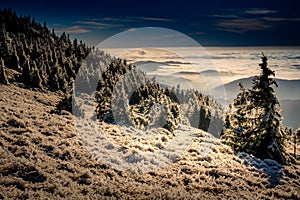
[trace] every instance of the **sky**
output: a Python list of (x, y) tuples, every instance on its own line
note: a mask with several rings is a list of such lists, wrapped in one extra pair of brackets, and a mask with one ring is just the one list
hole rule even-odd
[(162, 1), (154, 0), (124, 1), (107, 0), (89, 1), (65, 1), (59, 0), (44, 1), (33, 0), (25, 1), (5, 0), (0, 2), (0, 9), (9, 7), (16, 11), (18, 15), (29, 15), (33, 17), (42, 24), (45, 20), (49, 29), (55, 28), (56, 33), (60, 34), (63, 32), (69, 33), (72, 38), (77, 38), (89, 44), (95, 46), (104, 40), (118, 33), (143, 27), (160, 27), (174, 30), (190, 37), (197, 41), (202, 46), (294, 46), (300, 45), (300, 2), (287, 0), (283, 1), (258, 0), (246, 1), (242, 0), (236, 1), (231, 1), (211, 0), (207, 1), (195, 0), (168, 0)]

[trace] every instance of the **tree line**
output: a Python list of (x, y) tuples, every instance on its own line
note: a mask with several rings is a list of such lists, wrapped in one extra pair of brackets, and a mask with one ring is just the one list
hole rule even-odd
[[(58, 104), (57, 108), (72, 111), (72, 95), (74, 87), (76, 92), (83, 92), (89, 94), (95, 94), (95, 101), (97, 105), (95, 109), (96, 116), (99, 120), (109, 123), (129, 124), (142, 129), (160, 126), (172, 131), (178, 128), (179, 124), (184, 124), (208, 131), (216, 136), (220, 135), (222, 129), (222, 141), (233, 148), (235, 152), (246, 152), (263, 159), (270, 158), (282, 163), (289, 163), (292, 159), (285, 150), (285, 142), (291, 134), (291, 129), (283, 126), (278, 101), (273, 88), (278, 86), (275, 80), (271, 78), (276, 73), (268, 68), (267, 57), (263, 55), (262, 61), (259, 65), (262, 71), (260, 75), (253, 79), (252, 88), (247, 89), (240, 84), (240, 92), (231, 104), (225, 115), (221, 105), (211, 98), (196, 90), (182, 90), (179, 86), (171, 88), (160, 84), (153, 78), (149, 78), (146, 73), (141, 71), (134, 66), (121, 59), (112, 57), (101, 50), (87, 45), (81, 41), (79, 42), (75, 38), (72, 42), (68, 34), (62, 33), (59, 37), (54, 30), (50, 31), (45, 23), (42, 25), (29, 16), (19, 16), (10, 9), (0, 10), (0, 84), (7, 84), (15, 82), (28, 88), (37, 88), (41, 90), (60, 91), (65, 94), (65, 98)], [(299, 130), (292, 136), (295, 147), (299, 137)], [(296, 147), (293, 152), (296, 158)]]

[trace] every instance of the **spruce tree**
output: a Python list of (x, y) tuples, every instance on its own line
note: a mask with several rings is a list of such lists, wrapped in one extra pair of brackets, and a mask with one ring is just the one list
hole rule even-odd
[(6, 85), (10, 82), (8, 82), (5, 70), (4, 60), (1, 58), (0, 63), (0, 84), (4, 84)]
[(240, 92), (229, 107), (226, 118), (226, 123), (224, 135), (221, 137), (231, 146), (232, 146), (235, 152), (246, 152), (263, 159), (267, 158), (275, 160), (281, 163), (286, 163), (287, 159), (284, 147), (285, 133), (282, 125), (279, 107), (279, 102), (274, 92), (273, 86), (278, 87), (277, 83), (269, 76), (275, 76), (275, 72), (268, 68), (267, 58), (263, 54), (262, 59), (262, 63), (259, 65), (262, 71), (260, 75), (253, 78), (253, 84), (251, 89), (245, 89), (240, 83)]

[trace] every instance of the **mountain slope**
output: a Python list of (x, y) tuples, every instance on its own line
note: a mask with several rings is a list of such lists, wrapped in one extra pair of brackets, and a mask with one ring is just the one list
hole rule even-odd
[(10, 9), (0, 10), (0, 78), (6, 82), (22, 82), (28, 87), (32, 87), (54, 91), (60, 90), (66, 92), (72, 87), (72, 80), (74, 79), (83, 59), (88, 55), (92, 48), (87, 47), (81, 40), (78, 44), (77, 39), (73, 41), (70, 40), (69, 36), (64, 33), (60, 36), (57, 36), (54, 31), (50, 32), (45, 23), (42, 25), (29, 16), (20, 17)]
[[(127, 76), (133, 67), (124, 60), (113, 58), (105, 53), (101, 50), (86, 46), (81, 40), (78, 44), (77, 40), (71, 41), (68, 35), (64, 33), (60, 36), (57, 36), (53, 29), (51, 33), (46, 24), (42, 25), (29, 16), (19, 16), (10, 9), (0, 10), (0, 79), (2, 84), (6, 84), (18, 82), (20, 86), (27, 88), (35, 88), (44, 91), (61, 91), (65, 93), (66, 97), (59, 107), (66, 108), (71, 112), (73, 86), (81, 92), (90, 94), (97, 90), (97, 117), (102, 121), (113, 123), (117, 122), (112, 118), (112, 110), (111, 101), (113, 93), (116, 89), (116, 85), (119, 81), (120, 77), (125, 76), (130, 79), (123, 80), (124, 84), (120, 87), (134, 89), (136, 90), (134, 97), (128, 97), (129, 90), (121, 89), (119, 94), (123, 95), (118, 97), (123, 103), (126, 98), (130, 98), (130, 112), (127, 103), (123, 104), (119, 110), (120, 113), (131, 113), (131, 118), (136, 122), (136, 126), (143, 127), (149, 124), (152, 117), (148, 114), (153, 103), (154, 102), (165, 106), (167, 113), (165, 128), (171, 130), (175, 128), (181, 119), (181, 114), (178, 114), (179, 110), (179, 103), (170, 97), (175, 93), (164, 91), (154, 80), (154, 84), (148, 84), (145, 73), (141, 72), (135, 74), (134, 77)], [(222, 123), (222, 110), (219, 105), (207, 97), (200, 94), (197, 97), (197, 104), (192, 109), (198, 119), (193, 125), (198, 128), (208, 130), (208, 123), (214, 124), (219, 127), (209, 130), (216, 135), (220, 135)], [(139, 85), (135, 87), (136, 80), (144, 80), (144, 86)], [(189, 114), (191, 110), (186, 110), (185, 115)], [(188, 93), (194, 93), (193, 90)]]
[[(245, 199), (278, 199), (282, 198), (295, 199), (300, 198), (299, 189), (300, 181), (299, 166), (282, 166), (271, 160), (262, 161), (245, 154), (241, 154), (237, 158), (226, 145), (221, 144), (219, 140), (196, 128), (197, 134), (194, 138), (192, 143), (176, 162), (162, 169), (141, 174), (133, 172), (116, 170), (94, 159), (83, 143), (75, 129), (72, 114), (63, 111), (59, 116), (55, 111), (57, 102), (62, 98), (56, 93), (51, 92), (43, 93), (17, 87), (12, 84), (8, 86), (0, 85), (0, 106), (1, 112), (0, 125), (0, 199), (39, 199), (48, 198), (52, 199), (109, 198), (126, 199), (130, 198), (149, 199), (153, 198), (176, 199), (226, 199), (230, 198)], [(102, 127), (112, 134), (114, 129), (118, 129), (118, 125), (109, 125), (102, 122)], [(205, 147), (210, 151), (200, 151)]]
[[(116, 168), (110, 163), (104, 163), (95, 152), (100, 145), (97, 140), (93, 140), (95, 146), (89, 146), (84, 136), (87, 131), (94, 136), (103, 132), (92, 132), (85, 120), (81, 125), (83, 129), (78, 129), (75, 125), (77, 121), (74, 115), (64, 109), (70, 110), (70, 98), (64, 96), (67, 92), (71, 92), (71, 87), (77, 71), (91, 49), (83, 43), (71, 42), (65, 33), (59, 37), (52, 33), (46, 28), (46, 24), (42, 26), (29, 17), (19, 17), (9, 9), (0, 12), (1, 31), (0, 36), (1, 46), (0, 81), (0, 199), (136, 199), (226, 199), (230, 198), (243, 199), (278, 199), (283, 198), (300, 199), (299, 188), (300, 183), (299, 165), (283, 166), (271, 160), (260, 160), (243, 153), (237, 156), (225, 145), (221, 141), (210, 134), (201, 130), (179, 124), (176, 130), (172, 132), (165, 130), (156, 135), (150, 134), (146, 137), (137, 137), (142, 130), (131, 127), (94, 121), (96, 127), (100, 127), (104, 132), (104, 137), (111, 139), (114, 145), (106, 144), (100, 147), (109, 151), (113, 148), (123, 152), (134, 152), (135, 154), (162, 150), (182, 133), (187, 133), (191, 140), (187, 148), (170, 164), (163, 167), (152, 161), (154, 169), (150, 171), (139, 170), (144, 173)], [(183, 97), (190, 108), (186, 108), (186, 113), (198, 115), (200, 110), (204, 119), (214, 117), (210, 109), (212, 104), (219, 106), (207, 97), (193, 91), (184, 93), (180, 92), (175, 95)], [(173, 89), (150, 91), (158, 86), (154, 86), (137, 89), (136, 98), (132, 100), (135, 109), (144, 110), (133, 102), (140, 103), (143, 96), (159, 96), (163, 99), (166, 94), (175, 101)], [(116, 59), (113, 64), (110, 57), (101, 51), (100, 54), (108, 61), (107, 65), (112, 64), (112, 70), (107, 71), (106, 75), (111, 75), (114, 69), (117, 74), (126, 65), (123, 60)], [(88, 85), (99, 82), (92, 69), (87, 72), (93, 74), (92, 79), (83, 79), (81, 83), (87, 83), (88, 91), (93, 92)], [(106, 89), (115, 85), (118, 77), (108, 76), (102, 88)], [(122, 163), (122, 167), (133, 162), (144, 162), (148, 160), (129, 159)], [(100, 158), (113, 157), (116, 155), (101, 153)], [(103, 97), (111, 97), (100, 94), (100, 102), (108, 103)], [(197, 121), (194, 126), (200, 127)]]

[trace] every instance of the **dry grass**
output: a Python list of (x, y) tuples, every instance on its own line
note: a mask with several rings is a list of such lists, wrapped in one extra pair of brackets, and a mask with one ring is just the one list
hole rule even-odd
[[(300, 165), (285, 166), (279, 167), (271, 162), (264, 162), (247, 155), (234, 156), (228, 147), (223, 145), (217, 140), (210, 140), (198, 135), (179, 161), (160, 170), (139, 174), (131, 172), (114, 170), (102, 163), (95, 160), (89, 153), (75, 130), (73, 117), (70, 113), (64, 112), (57, 114), (53, 111), (61, 96), (55, 93), (43, 93), (17, 87), (13, 85), (5, 86), (0, 84), (0, 199), (113, 199), (300, 199)], [(210, 153), (203, 155), (198, 148), (200, 144), (210, 148), (209, 143), (214, 143)], [(153, 141), (140, 141), (148, 145), (146, 149), (150, 151), (158, 145)], [(162, 145), (173, 137), (167, 134), (164, 139), (162, 135), (158, 135)], [(113, 130), (117, 128), (103, 123), (102, 127), (106, 130)], [(117, 139), (115, 131), (111, 137)], [(131, 148), (135, 146), (126, 145)]]

